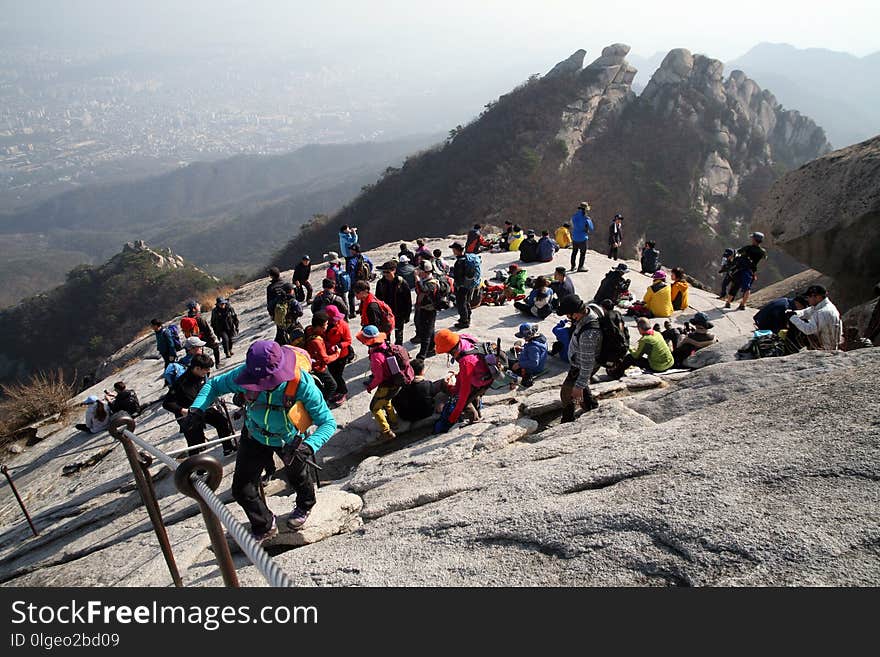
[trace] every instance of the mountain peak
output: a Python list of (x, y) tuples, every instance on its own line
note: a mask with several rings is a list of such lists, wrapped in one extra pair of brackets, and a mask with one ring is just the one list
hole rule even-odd
[(580, 71), (583, 67), (583, 62), (586, 55), (586, 50), (579, 49), (566, 59), (555, 65), (544, 77), (547, 78), (560, 77), (568, 75), (572, 75)]

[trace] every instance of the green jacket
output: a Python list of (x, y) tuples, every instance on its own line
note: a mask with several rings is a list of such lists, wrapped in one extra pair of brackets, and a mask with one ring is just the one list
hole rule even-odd
[(647, 354), (649, 365), (654, 372), (662, 372), (669, 369), (673, 366), (674, 360), (673, 356), (665, 340), (660, 333), (653, 331), (651, 333), (641, 336), (637, 344), (636, 349), (630, 352), (634, 358), (638, 358), (644, 354)]
[(526, 269), (519, 269), (516, 273), (508, 277), (505, 286), (513, 289), (517, 295), (525, 293)]
[[(296, 428), (289, 420), (283, 397), (288, 382), (284, 382), (273, 390), (260, 393), (256, 400), (248, 405), (244, 423), (252, 439), (269, 446), (279, 447), (294, 440), (299, 435)], [(315, 432), (304, 440), (315, 453), (327, 442), (337, 429), (336, 421), (311, 376), (303, 372), (295, 400), (302, 401), (317, 428)], [(205, 410), (221, 395), (239, 392), (244, 393), (249, 392), (234, 383), (235, 378), (246, 368), (244, 364), (226, 373), (208, 379), (190, 408)]]

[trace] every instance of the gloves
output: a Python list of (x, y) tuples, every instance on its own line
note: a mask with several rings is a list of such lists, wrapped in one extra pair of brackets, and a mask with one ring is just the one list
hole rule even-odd
[(440, 418), (435, 422), (434, 427), (434, 433), (439, 434), (446, 433), (454, 425), (446, 419)]
[(189, 408), (187, 414), (178, 419), (182, 432), (198, 431), (206, 426), (205, 415), (203, 410), (195, 408)]
[(291, 465), (294, 461), (298, 461), (304, 463), (311, 461), (315, 453), (310, 446), (302, 441), (298, 446), (294, 447), (294, 443), (290, 443), (282, 447), (280, 456), (283, 463), (287, 466)]

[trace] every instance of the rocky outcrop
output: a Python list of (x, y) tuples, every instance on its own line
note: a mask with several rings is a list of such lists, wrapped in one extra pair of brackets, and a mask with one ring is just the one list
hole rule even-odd
[(840, 285), (837, 300), (845, 308), (867, 300), (880, 274), (880, 136), (870, 140), (828, 154), (784, 176), (776, 182), (756, 211), (755, 223), (772, 236), (774, 244), (799, 260), (835, 279)]

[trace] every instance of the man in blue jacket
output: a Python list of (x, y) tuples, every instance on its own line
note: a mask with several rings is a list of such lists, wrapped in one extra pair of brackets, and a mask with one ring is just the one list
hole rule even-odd
[(350, 227), (347, 225), (341, 225), (339, 233), (339, 241), (340, 253), (342, 257), (347, 260), (353, 255), (350, 251), (350, 249), (353, 245), (358, 243), (357, 227)]
[[(276, 517), (260, 496), (260, 481), (263, 471), (273, 463), (273, 454), (278, 453), (286, 465), (287, 476), (296, 493), (296, 505), (287, 522), (290, 529), (302, 528), (316, 502), (315, 486), (308, 466), (314, 455), (335, 433), (337, 425), (330, 410), (309, 373), (299, 370), (296, 350), (262, 339), (252, 344), (247, 353), (245, 364), (207, 381), (190, 407), (188, 415), (190, 422), (204, 421), (204, 411), (222, 394), (242, 393), (246, 402), (246, 412), (232, 484), (233, 497), (244, 510), (250, 522), (254, 538), (261, 542), (277, 534)], [(317, 428), (311, 435), (306, 435), (307, 426), (298, 429), (288, 413), (295, 406), (302, 418), (304, 411)], [(298, 377), (300, 381), (292, 397), (286, 395), (288, 383)]]
[(537, 253), (537, 259), (541, 262), (551, 262), (559, 248), (555, 241), (549, 237), (549, 231), (543, 229), (541, 238), (538, 240)]
[(579, 204), (578, 209), (571, 219), (572, 248), (571, 261), (571, 270), (575, 271), (576, 258), (580, 253), (577, 269), (578, 272), (588, 271), (588, 269), (584, 268), (584, 264), (589, 237), (589, 233), (593, 232), (594, 228), (592, 220), (586, 213), (590, 208), (588, 202), (583, 202)]

